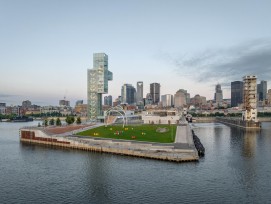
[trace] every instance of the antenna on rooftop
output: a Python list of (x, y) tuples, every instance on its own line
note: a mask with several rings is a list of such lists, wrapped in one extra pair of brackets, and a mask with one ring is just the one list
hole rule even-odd
[(67, 90), (66, 88), (64, 95), (64, 100), (66, 100)]

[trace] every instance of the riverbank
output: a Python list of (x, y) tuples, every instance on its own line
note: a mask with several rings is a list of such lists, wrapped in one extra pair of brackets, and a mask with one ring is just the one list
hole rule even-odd
[[(76, 149), (80, 150), (123, 155), (154, 159), (177, 162), (198, 161), (199, 158), (193, 142), (191, 130), (189, 125), (185, 126), (178, 126), (177, 131), (181, 135), (176, 135), (176, 138), (183, 138), (182, 143), (178, 142), (172, 143), (160, 143), (144, 142), (123, 140), (119, 140), (105, 139), (92, 137), (78, 136), (73, 134), (91, 127), (80, 128), (77, 130), (73, 130), (73, 133), (68, 132), (59, 134), (49, 134), (47, 128), (43, 128), (29, 127), (20, 129), (20, 141), (25, 143), (29, 143), (62, 148)], [(179, 131), (183, 129), (187, 131)]]

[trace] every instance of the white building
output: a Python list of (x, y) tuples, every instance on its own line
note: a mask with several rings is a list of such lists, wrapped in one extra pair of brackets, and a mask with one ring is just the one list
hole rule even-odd
[(178, 112), (177, 111), (161, 110), (155, 110), (151, 111), (147, 111), (142, 113), (142, 119), (144, 124), (176, 124), (179, 122), (180, 118), (180, 116)]
[(161, 98), (162, 103), (162, 107), (171, 107), (173, 104), (173, 96), (170, 94), (165, 94), (167, 95), (162, 95)]

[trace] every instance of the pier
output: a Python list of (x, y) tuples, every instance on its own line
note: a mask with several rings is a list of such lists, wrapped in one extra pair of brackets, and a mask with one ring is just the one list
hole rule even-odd
[(179, 162), (198, 161), (198, 153), (195, 147), (191, 130), (189, 125), (183, 125), (177, 127), (176, 137), (174, 143), (161, 143), (145, 142), (125, 140), (107, 139), (74, 135), (73, 132), (75, 131), (63, 134), (50, 134), (46, 132), (46, 128), (29, 127), (20, 129), (20, 141), (25, 143), (29, 143), (49, 146), (53, 146), (61, 148), (77, 149), (80, 150), (115, 154), (139, 157), (145, 158), (162, 160), (167, 161)]

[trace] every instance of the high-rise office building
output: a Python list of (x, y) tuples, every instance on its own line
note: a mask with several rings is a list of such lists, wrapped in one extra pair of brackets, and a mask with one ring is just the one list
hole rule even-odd
[(112, 80), (113, 78), (113, 74), (108, 69), (108, 56), (104, 53), (94, 53), (93, 56), (93, 68), (88, 70), (87, 93), (88, 91), (88, 118), (91, 119), (96, 119), (99, 117), (97, 116), (102, 116), (102, 94), (104, 94), (108, 93), (108, 81)]
[(77, 100), (75, 104), (75, 106), (82, 105), (83, 104), (83, 100)]
[(130, 84), (124, 84), (122, 87), (121, 91), (121, 95), (122, 103), (135, 104), (136, 100), (136, 89)]
[(187, 93), (187, 90), (181, 89), (179, 89), (174, 96), (174, 107), (184, 107), (182, 106), (186, 105), (190, 103), (190, 95), (191, 94)]
[(167, 95), (162, 95), (161, 98), (163, 108), (164, 107), (172, 107), (173, 103), (173, 96), (170, 94), (165, 94)]
[(244, 106), (243, 107), (243, 111), (242, 116), (243, 120), (248, 121), (253, 121), (257, 122), (258, 121), (257, 118), (257, 77), (255, 76), (244, 76), (243, 79), (243, 102)]
[(266, 98), (267, 100), (267, 81), (261, 81), (260, 84), (257, 84), (257, 93), (258, 101), (265, 101)]
[(215, 88), (215, 90), (214, 99), (217, 104), (221, 104), (223, 100), (223, 93), (221, 87), (220, 83), (219, 85), (218, 83)]
[(112, 106), (112, 96), (110, 95), (106, 96), (104, 98), (104, 105)]
[(147, 92), (146, 97), (144, 101), (144, 105), (149, 105), (153, 103), (153, 101), (152, 97), (150, 93), (148, 93)]
[(232, 82), (231, 83), (231, 106), (233, 107), (237, 107), (238, 105), (243, 103), (243, 82), (241, 81), (234, 81)]
[(23, 101), (22, 104), (22, 108), (30, 108), (32, 104), (31, 101), (27, 100), (25, 101)]
[(137, 95), (136, 100), (137, 104), (143, 103), (143, 83), (144, 82), (141, 81), (137, 82), (137, 84), (136, 97)]
[(174, 96), (174, 106), (175, 108), (184, 107), (182, 106), (186, 105), (186, 97), (184, 92), (180, 90), (178, 90)]
[(59, 106), (70, 106), (70, 101), (63, 99), (65, 100), (59, 100)]
[(158, 83), (151, 83), (150, 86), (150, 95), (152, 96), (153, 104), (158, 104), (160, 100), (160, 84)]

